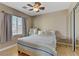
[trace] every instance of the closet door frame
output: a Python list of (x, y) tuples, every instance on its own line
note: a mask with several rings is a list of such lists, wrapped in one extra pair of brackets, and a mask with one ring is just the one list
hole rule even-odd
[(78, 6), (79, 6), (79, 2), (78, 1), (73, 9), (73, 50), (75, 53), (76, 47), (76, 29), (75, 31), (76, 27), (75, 24), (76, 26), (76, 24), (75, 20), (76, 22), (75, 16), (76, 18), (75, 14), (77, 14), (75, 12)]

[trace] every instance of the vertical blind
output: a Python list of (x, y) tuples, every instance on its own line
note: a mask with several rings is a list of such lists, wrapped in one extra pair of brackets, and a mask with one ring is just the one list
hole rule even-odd
[(22, 29), (23, 26), (22, 17), (12, 16), (12, 35), (24, 34), (23, 33), (23, 27)]

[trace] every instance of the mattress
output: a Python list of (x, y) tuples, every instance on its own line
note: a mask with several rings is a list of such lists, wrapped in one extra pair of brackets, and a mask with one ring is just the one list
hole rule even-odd
[(35, 36), (31, 36), (20, 38), (18, 39), (17, 44), (25, 49), (30, 50), (28, 51), (32, 51), (32, 54), (33, 52), (36, 57), (36, 55), (39, 56), (43, 56), (41, 55), (48, 56), (52, 56), (56, 55), (55, 47), (55, 43), (54, 45), (55, 41), (53, 44), (54, 39), (53, 41), (52, 37), (48, 36), (50, 37), (44, 36), (46, 37), (42, 36), (34, 35)]

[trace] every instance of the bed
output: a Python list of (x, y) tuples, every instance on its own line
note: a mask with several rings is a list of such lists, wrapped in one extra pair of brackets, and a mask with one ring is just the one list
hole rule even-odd
[(31, 56), (53, 56), (57, 55), (56, 50), (56, 40), (55, 33), (47, 34), (49, 33), (44, 33), (40, 35), (31, 35), (26, 37), (20, 38), (18, 39), (17, 43), (18, 47), (18, 51), (25, 53)]

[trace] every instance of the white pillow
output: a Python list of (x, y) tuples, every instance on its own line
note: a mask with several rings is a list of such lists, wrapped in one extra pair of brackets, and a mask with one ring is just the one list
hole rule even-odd
[(42, 31), (38, 31), (38, 35), (42, 34)]
[(33, 35), (37, 34), (37, 28), (31, 28), (29, 32), (29, 35)]
[(45, 36), (51, 36), (53, 34), (49, 31), (42, 31), (38, 34), (40, 35)]

